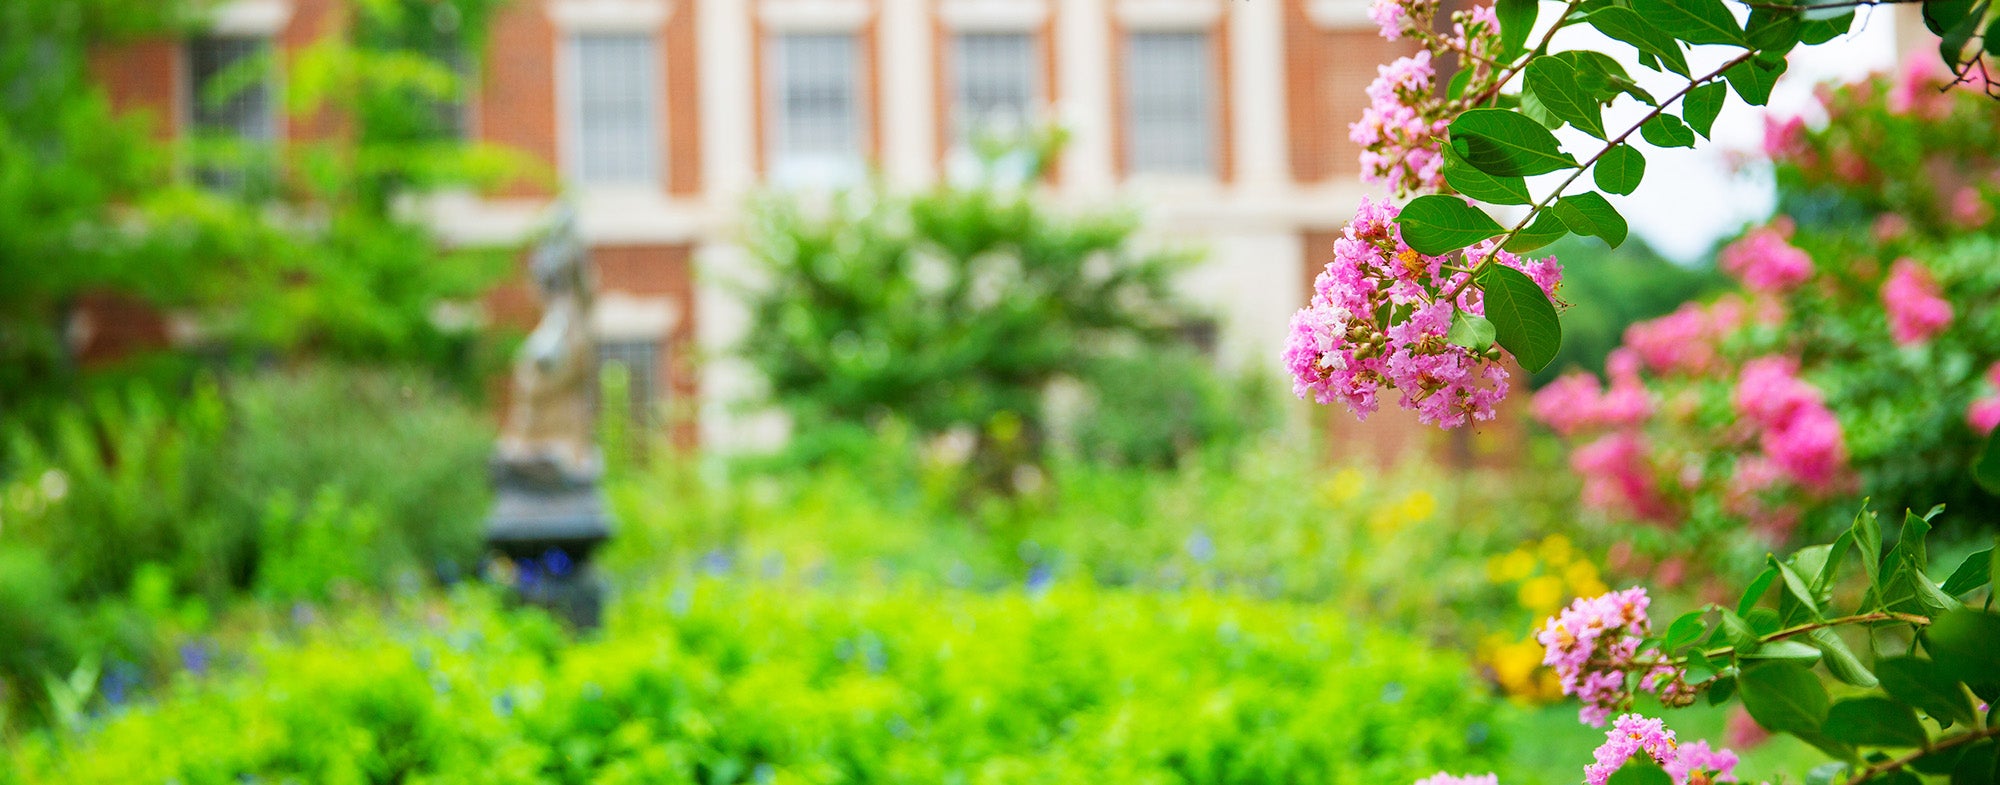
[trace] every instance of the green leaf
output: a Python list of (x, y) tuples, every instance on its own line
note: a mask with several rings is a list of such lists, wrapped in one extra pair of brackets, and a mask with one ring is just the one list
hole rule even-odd
[(1746, 661), (1779, 660), (1795, 662), (1808, 666), (1819, 661), (1822, 655), (1820, 650), (1810, 645), (1792, 640), (1781, 640), (1762, 643), (1754, 648), (1740, 653), (1738, 658)]
[(1806, 635), (1806, 640), (1822, 652), (1822, 663), (1833, 676), (1844, 683), (1863, 688), (1873, 688), (1879, 684), (1879, 680), (1858, 658), (1836, 632), (1830, 629), (1823, 628), (1810, 631)]
[(1484, 351), (1494, 343), (1496, 337), (1495, 326), (1486, 318), (1463, 311), (1455, 311), (1447, 336), (1448, 343), (1477, 351)]
[(1759, 724), (1769, 730), (1799, 735), (1816, 734), (1827, 719), (1830, 699), (1825, 688), (1807, 667), (1791, 661), (1778, 660), (1758, 663), (1744, 668), (1739, 677), (1739, 689), (1746, 709)]
[(1765, 53), (1782, 54), (1789, 52), (1797, 45), (1803, 24), (1801, 12), (1797, 9), (1778, 9), (1766, 6), (1760, 6), (1753, 9), (1747, 21), (1746, 30), (1750, 46)]
[(1957, 569), (1947, 578), (1942, 587), (1942, 592), (1949, 596), (1958, 597), (1988, 584), (1991, 580), (1991, 569), (1994, 557), (1994, 548), (1989, 548), (1973, 554), (1965, 559)]
[(1975, 0), (1927, 0), (1922, 5), (1922, 18), (1927, 28), (1934, 34), (1942, 35), (1954, 28), (1969, 14), (1974, 5)]
[(1777, 612), (1768, 608), (1755, 608), (1743, 617), (1750, 626), (1760, 637), (1770, 635), (1778, 631), (1782, 625), (1781, 620)]
[(1698, 648), (1687, 650), (1684, 660), (1685, 670), (1691, 682), (1704, 681), (1716, 676), (1718, 669), (1710, 658)]
[(1497, 177), (1481, 171), (1466, 162), (1453, 143), (1443, 147), (1444, 162), (1442, 169), (1447, 184), (1460, 193), (1483, 202), (1498, 204), (1531, 204), (1533, 200), (1522, 177)]
[(1538, 0), (1497, 0), (1495, 7), (1496, 18), (1500, 26), (1503, 56), (1510, 59), (1522, 51), (1537, 19), (1539, 4)]
[(1442, 255), (1503, 233), (1503, 228), (1484, 212), (1468, 204), (1460, 197), (1442, 194), (1433, 194), (1417, 198), (1405, 206), (1397, 219), (1404, 241), (1413, 249), (1425, 255)]
[(1647, 756), (1634, 755), (1607, 779), (1606, 785), (1672, 785), (1673, 780), (1661, 767)]
[(1461, 151), (1468, 163), (1489, 174), (1499, 176), (1531, 176), (1577, 167), (1574, 157), (1561, 151), (1555, 137), (1545, 128), (1519, 113), (1502, 109), (1475, 109), (1464, 112), (1449, 127), (1451, 140), (1464, 140)]
[(1574, 69), (1562, 61), (1549, 58), (1533, 58), (1527, 66), (1524, 78), (1526, 87), (1545, 108), (1574, 127), (1599, 139), (1605, 138), (1601, 107), (1594, 98), (1578, 86)]
[(1984, 53), (2000, 59), (2000, 16), (1996, 16), (1989, 24), (1982, 35), (1984, 43)]
[(1707, 691), (1709, 706), (1719, 706), (1727, 702), (1735, 693), (1737, 685), (1737, 678), (1732, 675), (1726, 675), (1717, 678), (1709, 687)]
[(1690, 90), (1683, 98), (1682, 103), (1683, 113), (1687, 124), (1704, 138), (1710, 138), (1713, 124), (1727, 100), (1728, 90), (1726, 85), (1720, 82), (1710, 82)]
[(1939, 45), (1939, 51), (1941, 56), (1954, 72), (1958, 72), (1967, 59), (1964, 54), (1965, 45), (1978, 31), (1988, 5), (1987, 0), (1982, 0), (1958, 24), (1942, 35)]
[(1613, 248), (1619, 247), (1628, 234), (1627, 222), (1602, 195), (1590, 191), (1562, 197), (1555, 204), (1552, 209), (1567, 227), (1578, 234), (1600, 237)]
[(1930, 661), (1911, 656), (1879, 659), (1875, 664), (1875, 671), (1880, 680), (1882, 689), (1890, 696), (1915, 707), (1944, 725), (1975, 722), (1975, 714), (1963, 690), (1956, 681), (1945, 675)]
[(1850, 530), (1855, 536), (1855, 547), (1857, 548), (1872, 591), (1879, 592), (1881, 587), (1879, 562), (1882, 556), (1882, 537), (1876, 513), (1864, 506), (1855, 517)]
[(1538, 249), (1556, 241), (1569, 234), (1569, 230), (1552, 211), (1543, 210), (1531, 224), (1518, 232), (1502, 246), (1506, 251), (1517, 253), (1524, 253)]
[(1924, 632), (1927, 647), (1938, 670), (1946, 677), (1969, 683), (1984, 683), (2000, 680), (2000, 615), (1971, 609), (1957, 609), (1937, 618)]
[(1552, 113), (1533, 92), (1524, 90), (1519, 95), (1519, 111), (1539, 125), (1551, 131), (1561, 128), (1564, 124), (1563, 120)]
[(1522, 367), (1531, 373), (1540, 371), (1552, 361), (1561, 345), (1562, 334), (1559, 320), (1553, 306), (1539, 285), (1522, 272), (1498, 263), (1489, 263), (1481, 269), (1478, 282), (1483, 292), (1486, 316), (1495, 326), (1498, 342), (1513, 354)]
[(1768, 567), (1752, 580), (1740, 597), (1737, 609), (1737, 615), (1747, 615), (1756, 605), (1770, 585), (1775, 582), (1778, 576), (1776, 568)]
[(1641, 127), (1641, 135), (1649, 143), (1662, 148), (1691, 147), (1695, 145), (1695, 133), (1675, 116), (1662, 113), (1648, 120)]
[(1824, 734), (1832, 739), (1861, 746), (1895, 748), (1921, 747), (1929, 741), (1928, 735), (1911, 707), (1885, 697), (1868, 696), (1841, 700), (1830, 707), (1824, 727)]
[(1607, 192), (1622, 195), (1628, 195), (1634, 192), (1643, 178), (1646, 163), (1642, 154), (1628, 144), (1621, 144), (1605, 152), (1594, 165), (1593, 172), (1594, 181), (1599, 188)]
[(1691, 44), (1718, 44), (1743, 45), (1747, 42), (1743, 32), (1737, 25), (1734, 18), (1720, 0), (1633, 0), (1631, 7), (1641, 19), (1666, 33)]
[(1679, 616), (1670, 624), (1663, 640), (1662, 647), (1669, 655), (1678, 655), (1682, 649), (1698, 641), (1707, 630), (1702, 611), (1692, 611)]
[(1835, 7), (1834, 9), (1820, 9), (1834, 13), (1830, 16), (1816, 18), (1813, 10), (1808, 10), (1805, 15), (1806, 19), (1800, 30), (1800, 42), (1809, 45), (1822, 44), (1848, 32), (1851, 28), (1855, 17), (1854, 12), (1850, 9), (1843, 11)]
[(1656, 57), (1668, 69), (1683, 76), (1690, 76), (1690, 70), (1679, 44), (1674, 38), (1640, 18), (1638, 14), (1629, 8), (1614, 6), (1600, 9), (1591, 13), (1585, 21), (1609, 37), (1632, 46), (1642, 53)]
[(1825, 592), (1832, 586), (1837, 576), (1840, 565), (1850, 550), (1854, 539), (1854, 533), (1850, 530), (1844, 532), (1828, 547), (1828, 551), (1813, 581), (1814, 592)]
[(1835, 785), (1846, 780), (1844, 776), (1848, 769), (1848, 763), (1837, 761), (1833, 761), (1816, 766), (1807, 772), (1804, 781), (1806, 785)]
[(1989, 491), (2000, 493), (2000, 429), (1996, 429), (1994, 433), (1988, 437), (1979, 457), (1974, 464), (1973, 474), (1977, 483)]
[(1736, 648), (1741, 649), (1754, 646), (1761, 637), (1741, 615), (1725, 609), (1721, 611), (1721, 622), (1717, 632), (1722, 636), (1723, 641)]
[(1768, 59), (1758, 57), (1737, 64), (1724, 71), (1724, 78), (1749, 105), (1761, 106), (1768, 102), (1771, 91), (1777, 80), (1786, 70), (1787, 62), (1784, 58)]
[(1810, 584), (1789, 565), (1768, 556), (1770, 564), (1778, 570), (1784, 586), (1789, 596), (1808, 611), (1812, 620), (1820, 620), (1822, 616)]
[(1951, 772), (1950, 785), (1993, 785), (2000, 782), (2000, 743), (1989, 739), (1969, 746), (1958, 760)]

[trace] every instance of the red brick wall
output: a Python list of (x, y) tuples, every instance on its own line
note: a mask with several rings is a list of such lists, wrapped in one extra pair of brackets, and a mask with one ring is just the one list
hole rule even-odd
[[(666, 391), (671, 404), (682, 413), (690, 413), (698, 391), (698, 377), (694, 354), (697, 313), (692, 271), (692, 247), (687, 244), (661, 244), (657, 245), (615, 245), (599, 246), (592, 249), (592, 260), (597, 273), (599, 291), (616, 291), (644, 297), (664, 297), (672, 303), (676, 318), (662, 348), (663, 362), (654, 383), (657, 389)], [(680, 446), (691, 447), (696, 443), (697, 425), (688, 417), (676, 417), (672, 437)]]
[(142, 113), (151, 117), (157, 138), (162, 142), (174, 139), (179, 118), (175, 108), (183, 61), (177, 41), (157, 40), (93, 47), (87, 56), (91, 77), (104, 88), (113, 109), (120, 113)]
[(679, 2), (663, 35), (662, 51), (664, 62), (664, 126), (667, 130), (668, 149), (661, 159), (668, 162), (668, 191), (674, 195), (695, 196), (701, 191), (701, 142), (699, 112), (700, 107), (696, 2)]
[(1306, 13), (1306, 0), (1286, 0), (1286, 71), (1290, 134), (1290, 155), (1295, 180), (1309, 184), (1357, 177), (1359, 148), (1348, 141), (1348, 127), (1368, 104), (1364, 89), (1376, 77), (1376, 66), (1415, 51), (1408, 42), (1383, 41), (1372, 27), (1335, 29), (1320, 28)]
[[(506, 5), (493, 21), (480, 99), (477, 103), (478, 128), (482, 141), (514, 148), (547, 166), (549, 174), (557, 171), (555, 71), (556, 33), (541, 3), (518, 2)], [(553, 196), (548, 183), (522, 179), (502, 189), (502, 195), (513, 197)]]

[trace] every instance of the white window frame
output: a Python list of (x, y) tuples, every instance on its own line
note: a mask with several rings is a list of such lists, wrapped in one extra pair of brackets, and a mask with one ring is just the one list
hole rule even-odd
[[(1226, 120), (1220, 112), (1223, 84), (1217, 66), (1218, 31), (1212, 27), (1158, 26), (1144, 26), (1125, 31), (1119, 50), (1124, 77), (1118, 108), (1124, 138), (1122, 148), (1122, 167), (1128, 178), (1205, 182), (1219, 180), (1222, 157), (1222, 123)], [(1135, 68), (1138, 38), (1151, 35), (1202, 36), (1206, 42), (1204, 59), (1201, 64), (1207, 85), (1203, 100), (1203, 130), (1206, 136), (1204, 163), (1199, 170), (1145, 168), (1137, 158), (1140, 135), (1134, 76), (1141, 69)]]
[[(658, 26), (641, 25), (584, 25), (567, 29), (562, 40), (558, 96), (559, 132), (559, 163), (567, 181), (582, 189), (596, 191), (618, 191), (659, 192), (666, 181), (668, 164), (665, 153), (671, 143), (664, 121), (665, 81), (661, 35)], [(585, 38), (637, 38), (647, 45), (642, 81), (646, 160), (643, 171), (628, 179), (588, 181), (584, 172), (582, 97), (582, 48)]]
[(1047, 0), (941, 0), (937, 12), (940, 23), (951, 33), (993, 32), (1026, 32), (1040, 29), (1046, 22), (1049, 11)]
[[(764, 44), (765, 49), (763, 83), (764, 88), (767, 178), (772, 182), (785, 187), (823, 188), (857, 185), (867, 177), (874, 132), (864, 62), (866, 42), (856, 29), (844, 26), (787, 25), (768, 31)], [(851, 80), (848, 89), (851, 99), (849, 110), (853, 141), (849, 160), (838, 161), (829, 153), (823, 163), (796, 161), (788, 150), (786, 98), (786, 40), (798, 36), (838, 36), (848, 39), (849, 57), (846, 72)]]

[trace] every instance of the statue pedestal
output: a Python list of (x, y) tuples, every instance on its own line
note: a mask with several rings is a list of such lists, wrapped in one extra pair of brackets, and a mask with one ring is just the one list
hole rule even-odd
[(604, 586), (590, 562), (595, 550), (611, 534), (602, 491), (594, 479), (562, 478), (504, 463), (495, 466), (495, 507), (488, 519), (486, 539), (489, 551), (504, 557), (512, 564), (512, 585), (521, 601), (543, 608), (581, 630), (595, 629), (601, 622)]

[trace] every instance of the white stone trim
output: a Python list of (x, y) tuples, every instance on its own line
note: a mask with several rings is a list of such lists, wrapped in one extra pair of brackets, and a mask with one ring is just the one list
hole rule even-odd
[(1281, 185), (1289, 180), (1289, 126), (1285, 94), (1287, 87), (1283, 9), (1277, 3), (1252, 2), (1232, 4), (1229, 31), (1229, 72), (1230, 116), (1226, 119), (1232, 131), (1234, 174), (1240, 188), (1256, 188)]
[(674, 11), (674, 4), (668, 0), (549, 0), (546, 9), (548, 17), (561, 35), (573, 35), (581, 33), (640, 33), (657, 31), (665, 26)]
[(883, 171), (893, 184), (905, 187), (923, 186), (936, 176), (937, 121), (935, 40), (925, 0), (883, 0), (877, 40), (881, 88), (878, 98), (882, 107)]
[(1115, 11), (1118, 22), (1125, 30), (1179, 30), (1212, 28), (1221, 18), (1224, 7), (1216, 0), (1117, 0)]
[(1337, 29), (1346, 28), (1372, 28), (1376, 26), (1368, 14), (1372, 3), (1368, 0), (1307, 0), (1306, 12), (1310, 20), (1320, 27)]
[(1103, 0), (1063, 0), (1057, 6), (1056, 40), (1047, 44), (1054, 47), (1059, 101), (1057, 112), (1060, 123), (1072, 134), (1060, 160), (1062, 189), (1069, 194), (1101, 196), (1114, 189), (1112, 146), (1114, 99), (1110, 78), (1113, 44)]
[(664, 339), (679, 321), (679, 314), (672, 301), (664, 297), (644, 297), (609, 289), (596, 295), (591, 316), (591, 332), (599, 341), (614, 342), (628, 341), (656, 343)]
[(793, 32), (855, 32), (867, 24), (874, 12), (867, 0), (759, 0), (758, 19), (768, 31), (780, 33)]
[(702, 188), (721, 203), (732, 203), (756, 186), (758, 139), (755, 119), (760, 96), (753, 54), (755, 47), (752, 19), (742, 4), (744, 0), (702, 0), (696, 19), (699, 39), (697, 76), (700, 82), (699, 119), (701, 130)]
[(1049, 11), (1046, 0), (940, 0), (938, 11), (939, 20), (947, 29), (957, 32), (1018, 32), (1038, 30), (1045, 24)]
[(295, 10), (287, 0), (230, 0), (214, 7), (210, 14), (209, 32), (224, 36), (245, 36), (276, 37), (289, 23)]

